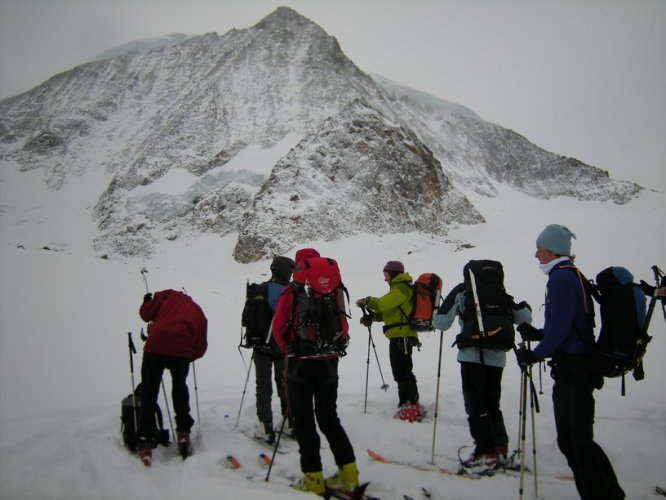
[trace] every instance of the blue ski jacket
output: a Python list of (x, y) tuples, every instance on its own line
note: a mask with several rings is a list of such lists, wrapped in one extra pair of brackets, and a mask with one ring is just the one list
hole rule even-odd
[(569, 260), (565, 260), (556, 264), (549, 273), (548, 281), (546, 287), (544, 333), (543, 339), (533, 351), (538, 361), (558, 353), (585, 353), (589, 351), (588, 344), (594, 339), (592, 318), (587, 313), (592, 311), (594, 306), (591, 297), (584, 291), (584, 286), (577, 272), (566, 267), (573, 267), (573, 263)]

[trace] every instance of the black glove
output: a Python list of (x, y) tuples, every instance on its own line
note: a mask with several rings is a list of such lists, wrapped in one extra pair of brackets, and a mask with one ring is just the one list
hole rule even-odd
[(521, 368), (525, 368), (530, 366), (538, 361), (538, 360), (533, 352), (524, 347), (522, 347), (516, 352), (516, 356), (518, 364)]
[(517, 326), (517, 330), (520, 334), (523, 341), (542, 341), (544, 334), (542, 329), (538, 329), (534, 327), (528, 323), (522, 323)]
[(149, 301), (153, 299), (152, 293), (146, 293), (144, 296), (143, 301), (144, 303)]
[(532, 309), (531, 307), (526, 301), (522, 301), (516, 305), (516, 309), (520, 309), (527, 308), (531, 313)]
[(642, 291), (645, 295), (650, 297), (654, 296), (656, 291), (656, 287), (650, 285), (642, 279), (640, 282), (640, 287)]
[(370, 327), (373, 321), (373, 319), (372, 315), (364, 315), (360, 318), (360, 322), (363, 326)]
[(368, 297), (363, 298), (359, 299), (354, 303), (359, 307), (362, 308), (366, 306), (368, 301)]
[(291, 357), (291, 356), (295, 356), (299, 354), (299, 343), (297, 342), (289, 342), (291, 343), (287, 343), (286, 348), (287, 346), (287, 355)]

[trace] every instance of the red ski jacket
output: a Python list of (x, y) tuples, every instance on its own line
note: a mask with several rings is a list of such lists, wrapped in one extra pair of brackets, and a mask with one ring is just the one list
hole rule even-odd
[(186, 358), (192, 360), (200, 359), (207, 350), (207, 319), (202, 310), (191, 298), (183, 293), (171, 289), (156, 292), (151, 300), (142, 304), (139, 311), (141, 318), (146, 322), (152, 322), (148, 328), (148, 337), (143, 351), (159, 354)]

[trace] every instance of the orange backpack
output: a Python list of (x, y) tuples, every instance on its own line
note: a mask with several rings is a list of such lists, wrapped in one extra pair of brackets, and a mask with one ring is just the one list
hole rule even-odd
[(442, 281), (440, 277), (433, 273), (425, 273), (420, 275), (414, 283), (409, 286), (412, 288), (412, 296), (411, 300), (412, 308), (411, 314), (407, 318), (407, 322), (411, 328), (418, 332), (429, 331), (435, 330), (432, 324), (432, 319), (434, 312), (439, 306), (441, 297)]

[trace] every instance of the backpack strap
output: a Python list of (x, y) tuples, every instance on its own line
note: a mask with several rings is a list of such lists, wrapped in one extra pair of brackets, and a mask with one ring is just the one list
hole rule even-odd
[[(397, 306), (402, 315), (404, 319), (404, 321), (383, 326), (383, 333), (385, 333), (391, 329), (400, 327), (405, 326), (410, 326), (409, 321), (409, 317), (404, 311), (401, 306)], [(396, 283), (396, 287), (403, 286), (408, 288), (411, 295), (409, 295), (408, 301), (411, 301), (415, 292), (412, 284), (401, 282)]]
[[(579, 282), (581, 286), (585, 314), (593, 329), (595, 325), (594, 322), (594, 308), (590, 309), (588, 299), (588, 295), (594, 298), (599, 304), (601, 300), (601, 297), (597, 287), (589, 280), (584, 275), (576, 266), (570, 265), (572, 266), (561, 266), (557, 269), (565, 269), (576, 273)], [(573, 330), (577, 332), (590, 351), (593, 351), (595, 347), (594, 332), (591, 336), (586, 336), (573, 324), (572, 326)]]

